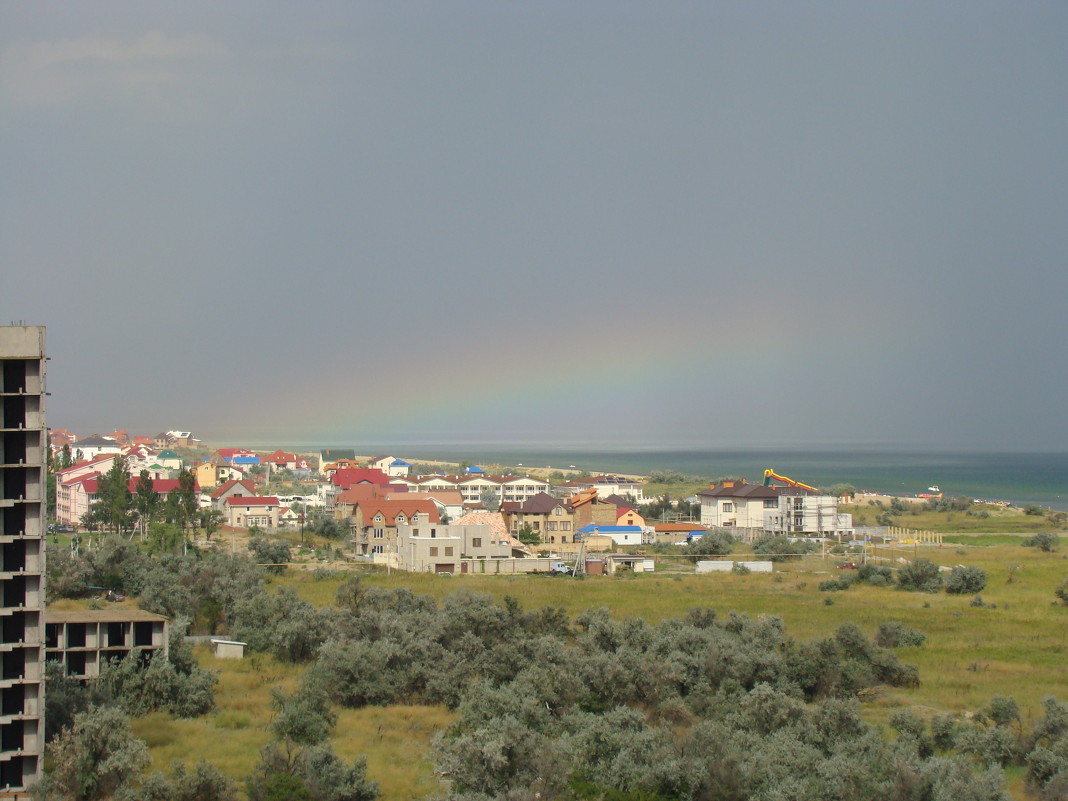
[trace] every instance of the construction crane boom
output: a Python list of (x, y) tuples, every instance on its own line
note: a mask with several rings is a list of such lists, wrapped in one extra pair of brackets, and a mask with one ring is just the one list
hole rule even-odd
[(769, 468), (764, 471), (764, 486), (770, 486), (773, 480), (787, 485), (793, 487), (819, 492), (817, 488), (778, 474), (773, 469)]

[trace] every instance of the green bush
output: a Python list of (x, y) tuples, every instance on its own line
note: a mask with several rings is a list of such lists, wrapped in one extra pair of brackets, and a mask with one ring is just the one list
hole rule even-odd
[(1055, 595), (1059, 598), (1064, 605), (1068, 605), (1068, 577), (1066, 577), (1055, 591)]
[(973, 594), (981, 592), (987, 584), (987, 575), (984, 569), (974, 566), (958, 566), (954, 567), (945, 582), (945, 589), (947, 593), (956, 594)]
[(1058, 535), (1052, 532), (1043, 531), (1037, 533), (1025, 541), (1023, 544), (1028, 547), (1034, 547), (1045, 552), (1050, 552), (1055, 550), (1059, 544), (1059, 539)]
[(874, 639), (876, 644), (884, 648), (907, 647), (915, 647), (923, 645), (926, 640), (926, 634), (903, 624), (898, 621), (891, 621), (880, 625)]
[(917, 559), (903, 566), (898, 569), (897, 580), (899, 588), (908, 591), (937, 592), (943, 587), (943, 581), (938, 565), (926, 559)]

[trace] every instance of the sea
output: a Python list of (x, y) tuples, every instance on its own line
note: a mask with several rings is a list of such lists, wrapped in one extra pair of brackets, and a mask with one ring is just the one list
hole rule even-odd
[[(610, 472), (647, 475), (655, 471), (672, 471), (704, 480), (726, 477), (744, 477), (750, 481), (762, 481), (765, 468), (773, 468), (777, 473), (811, 485), (826, 487), (841, 483), (851, 484), (861, 491), (895, 495), (916, 495), (938, 491), (947, 496), (1006, 502), (1019, 506), (1035, 504), (1052, 509), (1068, 511), (1068, 452), (946, 452), (898, 450), (826, 449), (745, 449), (723, 450), (681, 449), (608, 449), (561, 445), (423, 444), (414, 443), (395, 446), (332, 443), (322, 447), (356, 447), (357, 453), (388, 453), (411, 461), (420, 459), (558, 469), (573, 467), (593, 473)], [(314, 450), (306, 445), (301, 450)]]

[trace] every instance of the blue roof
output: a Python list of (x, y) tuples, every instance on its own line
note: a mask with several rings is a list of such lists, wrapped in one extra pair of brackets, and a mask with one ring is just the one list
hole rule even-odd
[(466, 472), (470, 474), (471, 473), (483, 474), (486, 472), (479, 467), (473, 465), (466, 468)]
[(403, 460), (398, 458), (391, 462), (390, 466), (411, 466), (411, 464)]
[(231, 460), (235, 464), (260, 464), (260, 458), (257, 456), (236, 456)]

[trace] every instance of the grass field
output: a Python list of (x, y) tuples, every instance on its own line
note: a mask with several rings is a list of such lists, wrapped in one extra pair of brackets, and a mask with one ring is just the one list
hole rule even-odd
[[(455, 576), (361, 573), (368, 586), (403, 587), (438, 598), (460, 589), (518, 598), (527, 609), (556, 604), (572, 615), (593, 606), (607, 606), (616, 617), (641, 617), (652, 622), (684, 614), (695, 606), (712, 607), (723, 616), (732, 610), (752, 615), (771, 614), (783, 617), (789, 635), (800, 640), (829, 635), (843, 622), (854, 621), (871, 635), (880, 623), (897, 619), (929, 635), (924, 647), (899, 649), (902, 660), (919, 665), (922, 685), (913, 689), (884, 688), (865, 700), (866, 718), (881, 724), (895, 708), (911, 707), (925, 717), (937, 711), (975, 711), (996, 695), (1013, 695), (1023, 708), (1025, 726), (1034, 723), (1044, 696), (1068, 697), (1068, 608), (1055, 603), (1054, 589), (1068, 573), (1068, 556), (1019, 546), (1019, 538), (986, 546), (987, 537), (970, 537), (965, 544), (876, 552), (881, 558), (923, 556), (944, 565), (967, 564), (983, 567), (989, 576), (983, 607), (970, 606), (971, 596), (911, 593), (859, 585), (845, 592), (818, 592), (817, 583), (838, 573), (835, 560), (812, 557), (777, 567), (775, 575), (694, 575), (671, 563), (655, 574), (577, 579), (527, 576)], [(294, 688), (302, 670), (260, 655), (239, 662), (214, 660), (205, 650), (197, 654), (203, 666), (221, 671), (217, 712), (190, 722), (156, 714), (135, 722), (135, 731), (149, 742), (155, 766), (165, 769), (175, 757), (191, 765), (203, 757), (239, 780), (258, 762), (258, 751), (269, 739), (271, 687)], [(381, 783), (386, 799), (422, 798), (438, 789), (430, 758), (431, 739), (451, 717), (440, 707), (393, 707), (340, 711), (333, 746), (346, 759), (366, 754), (371, 778)], [(300, 595), (318, 605), (333, 604), (334, 592), (348, 572), (318, 578), (310, 571), (290, 570), (273, 584), (294, 587)], [(1010, 774), (1010, 789), (1020, 798), (1020, 778)]]
[[(1027, 515), (1022, 509), (985, 504), (974, 506), (972, 515), (960, 511), (938, 512), (923, 510), (922, 506), (911, 507), (906, 511), (893, 517), (893, 525), (899, 527), (948, 533), (1029, 533), (1059, 530), (1064, 524), (1054, 524), (1043, 515)], [(887, 510), (879, 507), (861, 504), (840, 506), (839, 511), (853, 514), (853, 525), (864, 526), (877, 525), (876, 516)]]

